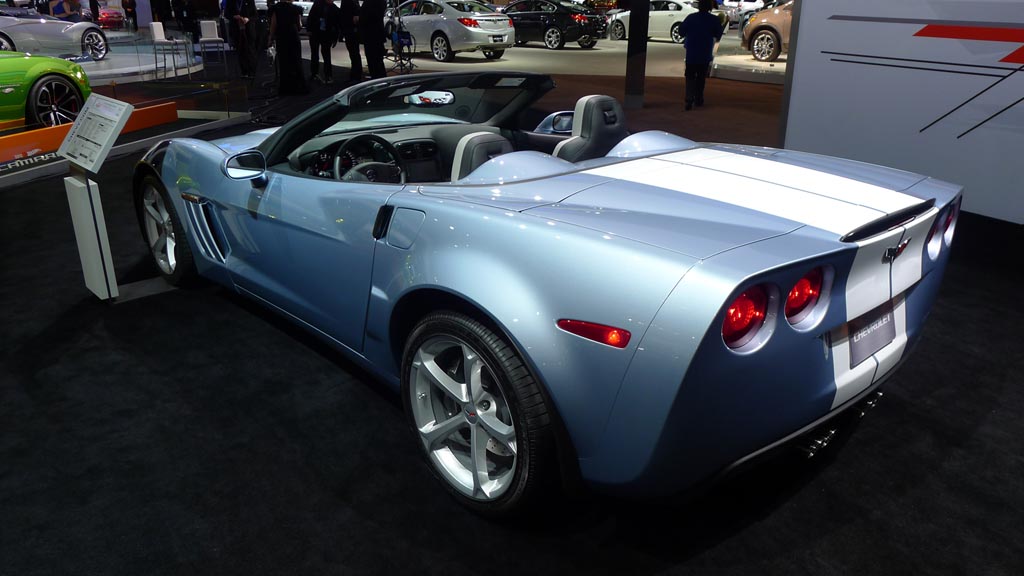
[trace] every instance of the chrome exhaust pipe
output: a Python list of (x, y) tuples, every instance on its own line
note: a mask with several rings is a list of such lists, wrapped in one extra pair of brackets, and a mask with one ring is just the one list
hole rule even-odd
[[(798, 448), (805, 454), (808, 459), (812, 458), (820, 451), (829, 445), (834, 439), (838, 431), (838, 427), (827, 427), (816, 431), (813, 436), (798, 445)], [(855, 407), (859, 418), (864, 417), (871, 408), (875, 408), (884, 394), (880, 391), (875, 391), (869, 395)]]

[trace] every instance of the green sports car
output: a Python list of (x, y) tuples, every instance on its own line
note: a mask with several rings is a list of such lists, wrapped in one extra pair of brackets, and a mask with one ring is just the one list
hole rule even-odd
[(80, 65), (63, 59), (12, 52), (0, 52), (0, 130), (23, 124), (30, 127), (52, 126), (74, 121), (91, 91), (87, 76)]

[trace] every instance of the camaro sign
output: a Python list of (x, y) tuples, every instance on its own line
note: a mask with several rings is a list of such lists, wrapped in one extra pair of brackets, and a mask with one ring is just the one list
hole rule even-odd
[(966, 186), (963, 209), (1024, 224), (1024, 197), (1014, 156), (1024, 148), (1024, 11), (1019, 0), (962, 1), (908, 0), (897, 3), (879, 0), (841, 0), (801, 2), (786, 132), (786, 147), (849, 157), (936, 175)]

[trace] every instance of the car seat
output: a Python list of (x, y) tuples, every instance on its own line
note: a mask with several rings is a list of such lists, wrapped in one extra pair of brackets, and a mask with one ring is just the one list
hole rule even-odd
[(630, 133), (626, 130), (624, 115), (621, 105), (612, 97), (604, 95), (589, 95), (579, 99), (575, 105), (571, 137), (558, 143), (554, 149), (553, 155), (571, 162), (575, 162), (603, 156)]
[(511, 143), (501, 135), (489, 132), (475, 132), (463, 136), (459, 141), (456, 147), (452, 168), (451, 177), (452, 182), (460, 180), (468, 175), (481, 165), (496, 156), (513, 151), (514, 149)]

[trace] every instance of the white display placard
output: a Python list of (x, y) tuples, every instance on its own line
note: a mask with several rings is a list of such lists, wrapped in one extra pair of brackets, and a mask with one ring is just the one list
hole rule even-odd
[(801, 0), (790, 91), (784, 147), (856, 159), (925, 174), (965, 186), (964, 210), (1024, 224), (1024, 187), (1019, 162), (1024, 146), (1024, 6), (1020, 0)]
[(67, 159), (89, 172), (96, 173), (109, 153), (114, 143), (135, 107), (130, 104), (93, 93), (89, 97), (61, 145), (58, 151), (58, 155)]

